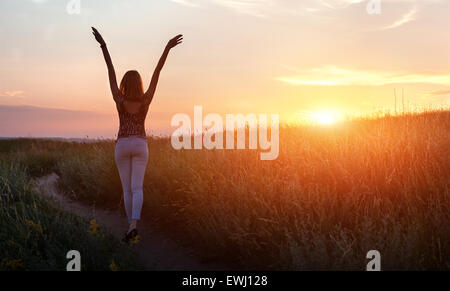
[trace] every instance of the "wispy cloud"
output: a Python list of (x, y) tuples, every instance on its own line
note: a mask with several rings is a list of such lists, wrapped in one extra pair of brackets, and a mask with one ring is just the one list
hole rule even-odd
[(259, 17), (266, 17), (271, 8), (278, 6), (275, 0), (213, 0), (209, 1), (199, 0), (170, 0), (173, 2), (183, 5), (193, 7), (202, 7), (212, 3), (212, 4), (229, 9), (233, 10), (239, 13), (246, 14)]
[(439, 84), (450, 84), (450, 75), (444, 74), (434, 74), (412, 73), (399, 72), (373, 71), (355, 70), (339, 68), (334, 66), (327, 66), (304, 71), (292, 76), (279, 77), (275, 79), (292, 85), (317, 86), (380, 86), (394, 84), (411, 84), (416, 83)]
[(357, 4), (365, 1), (367, 0), (315, 0), (322, 6), (331, 9), (341, 9), (346, 8), (353, 4)]
[(224, 7), (232, 9), (240, 13), (248, 14), (259, 17), (266, 17), (269, 10), (277, 5), (274, 0), (212, 0), (217, 4)]
[(428, 94), (430, 96), (437, 96), (450, 95), (450, 90), (442, 90), (440, 91), (435, 91)]
[(414, 6), (413, 8), (404, 15), (401, 18), (390, 25), (383, 27), (379, 30), (387, 30), (396, 28), (404, 25), (410, 22), (415, 20), (419, 11), (417, 6)]
[(281, 12), (288, 12), (292, 13), (293, 11), (316, 12), (325, 9), (340, 9), (349, 7), (350, 5), (360, 3), (367, 0), (304, 0), (300, 1), (294, 0), (287, 0), (283, 1), (275, 0), (208, 0), (210, 1), (202, 0), (171, 0), (171, 1), (182, 5), (194, 7), (201, 7), (212, 4), (221, 7), (227, 8), (239, 13), (260, 17), (266, 17), (274, 13)]
[[(365, 4), (368, 0), (303, 0), (301, 1), (295, 0), (207, 0), (170, 0), (181, 5), (193, 7), (207, 7), (212, 5), (218, 7), (222, 7), (236, 12), (237, 13), (249, 15), (257, 17), (269, 17), (282, 14), (285, 15), (309, 14), (319, 17), (325, 17), (329, 18), (331, 13), (348, 9), (356, 5), (360, 4), (361, 8), (361, 13), (366, 13)], [(397, 28), (415, 20), (419, 12), (419, 3), (422, 7), (423, 4), (440, 2), (443, 0), (382, 0), (383, 2), (402, 3), (408, 6), (414, 4), (413, 8), (407, 11), (391, 24), (382, 27), (375, 30), (387, 30)]]
[(173, 2), (183, 5), (193, 7), (197, 7), (200, 5), (194, 1), (188, 0), (170, 0)]
[(0, 93), (0, 97), (19, 97), (23, 96), (24, 92), (19, 90), (15, 90), (13, 91), (6, 91), (2, 93)]

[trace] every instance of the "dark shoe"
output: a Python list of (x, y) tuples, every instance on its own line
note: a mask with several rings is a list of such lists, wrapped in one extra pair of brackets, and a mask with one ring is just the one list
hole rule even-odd
[(138, 234), (138, 232), (136, 228), (126, 233), (124, 238), (122, 240), (123, 242), (128, 243), (129, 243), (129, 241), (135, 238)]

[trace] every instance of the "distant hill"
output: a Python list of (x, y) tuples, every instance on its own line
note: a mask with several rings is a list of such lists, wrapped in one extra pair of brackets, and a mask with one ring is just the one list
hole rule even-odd
[(118, 124), (118, 117), (114, 114), (108, 114), (85, 111), (79, 111), (29, 106), (12, 106), (0, 105), (0, 137), (46, 137), (97, 138), (101, 137), (108, 138), (113, 138), (117, 130)]
[[(117, 113), (101, 113), (90, 111), (81, 111), (30, 106), (18, 106), (0, 105), (0, 137), (19, 137), (72, 138), (90, 139), (95, 138), (115, 138), (117, 133), (119, 123)], [(147, 133), (157, 135), (170, 135), (172, 131), (170, 124), (170, 119), (173, 113), (163, 112), (149, 112), (146, 124)]]

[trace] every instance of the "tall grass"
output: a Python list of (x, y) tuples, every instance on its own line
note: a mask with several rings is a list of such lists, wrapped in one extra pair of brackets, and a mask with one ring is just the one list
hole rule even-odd
[[(362, 270), (367, 262), (366, 253), (373, 248), (381, 252), (383, 269), (450, 269), (450, 193), (450, 112), (443, 111), (366, 119), (359, 119), (329, 127), (297, 126), (280, 128), (280, 155), (275, 161), (259, 161), (259, 152), (246, 150), (233, 151), (173, 150), (168, 139), (149, 139), (150, 158), (145, 179), (144, 215), (158, 219), (162, 230), (196, 248), (205, 259), (227, 262), (236, 268), (257, 269), (305, 270)], [(120, 207), (121, 195), (120, 182), (113, 159), (114, 142), (71, 145), (71, 149), (57, 159), (54, 167), (61, 177), (60, 186), (68, 193), (88, 203)], [(64, 146), (60, 145), (60, 151), (65, 152)], [(45, 144), (40, 145), (45, 151)]]
[[(92, 229), (93, 223), (57, 208), (41, 194), (37, 193), (33, 182), (22, 166), (21, 161), (3, 156), (0, 160), (0, 270), (50, 270), (65, 271), (67, 262), (66, 255), (69, 250), (78, 250), (81, 254), (81, 270), (134, 270), (141, 269), (132, 250), (121, 244), (107, 231), (103, 229)], [(42, 169), (45, 173), (45, 167), (50, 165), (44, 163)], [(40, 157), (35, 160), (46, 160), (46, 157)], [(35, 159), (28, 159), (33, 166)]]

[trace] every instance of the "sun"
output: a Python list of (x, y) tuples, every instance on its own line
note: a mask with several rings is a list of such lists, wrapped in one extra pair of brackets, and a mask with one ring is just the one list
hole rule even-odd
[(302, 110), (297, 112), (293, 117), (292, 121), (295, 123), (305, 124), (320, 125), (327, 126), (331, 125), (336, 124), (345, 119), (343, 113), (336, 110), (328, 109), (322, 109), (314, 111), (306, 110)]
[(314, 123), (325, 125), (330, 125), (335, 123), (340, 119), (338, 114), (334, 112), (328, 111), (313, 111), (315, 112), (310, 112), (310, 117), (309, 115), (310, 120)]

